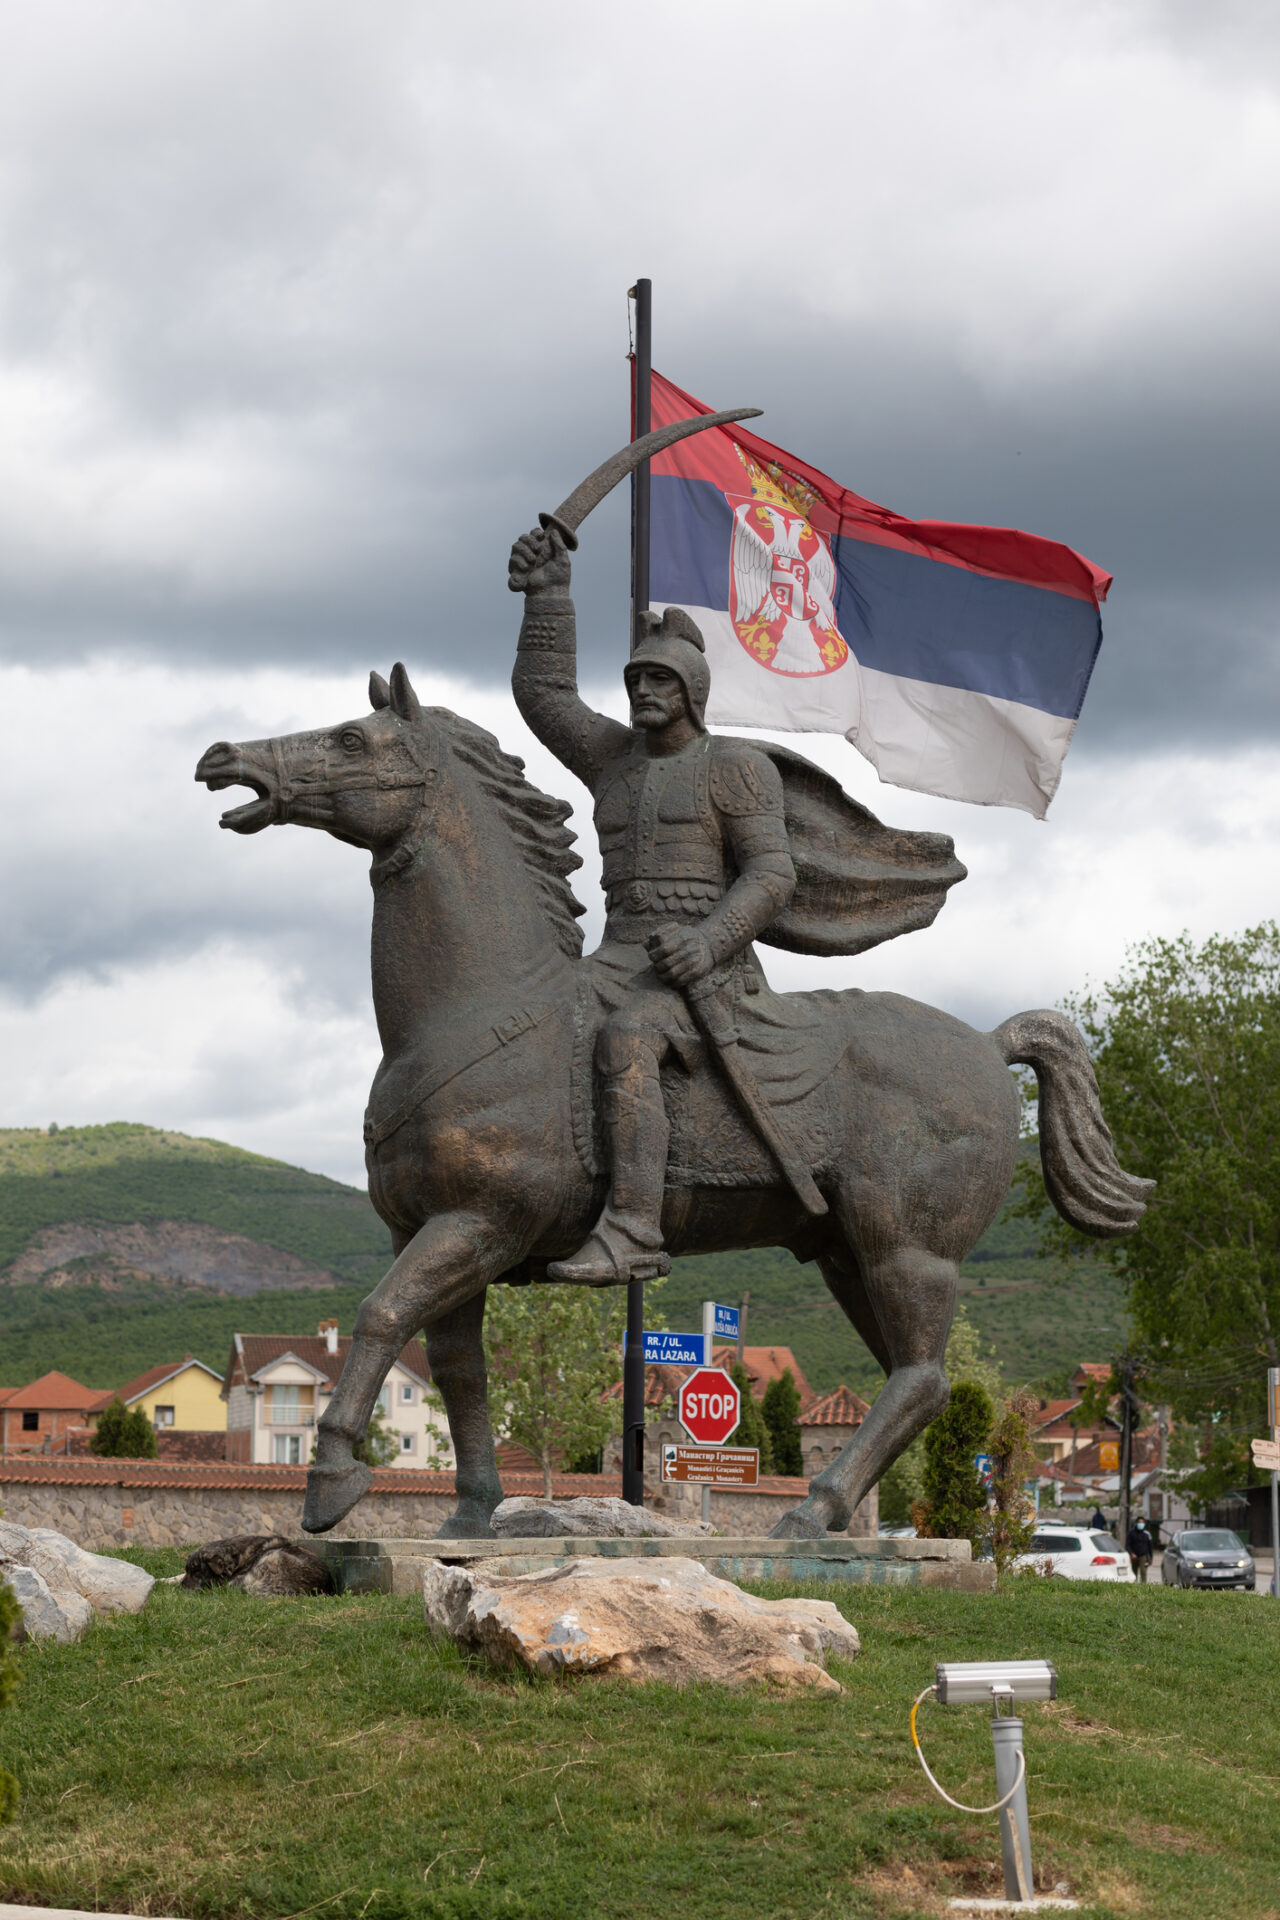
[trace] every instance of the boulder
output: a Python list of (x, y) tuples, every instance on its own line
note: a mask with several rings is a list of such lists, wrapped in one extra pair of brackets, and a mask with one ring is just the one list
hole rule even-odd
[(94, 1616), (89, 1602), (69, 1588), (64, 1587), (55, 1592), (41, 1574), (31, 1567), (14, 1562), (0, 1564), (0, 1573), (14, 1592), (21, 1609), (23, 1637), (35, 1640), (52, 1640), (65, 1643), (76, 1640)]
[(63, 1535), (50, 1528), (28, 1529), (11, 1522), (0, 1521), (0, 1575), (12, 1584), (22, 1606), (26, 1628), (32, 1638), (75, 1639), (94, 1616), (141, 1610), (154, 1584), (153, 1576), (127, 1562), (88, 1552)]
[(519, 1665), (548, 1676), (578, 1672), (681, 1685), (709, 1681), (735, 1686), (757, 1681), (840, 1692), (839, 1683), (822, 1668), (829, 1651), (850, 1659), (860, 1652), (859, 1637), (831, 1602), (808, 1599), (765, 1601), (708, 1572), (698, 1561), (673, 1556), (656, 1559), (581, 1558), (534, 1572), (517, 1572), (500, 1558), (462, 1565), (428, 1561), (422, 1581), (427, 1628), (487, 1654), (501, 1667)]
[(554, 1503), (527, 1496), (515, 1496), (502, 1501), (491, 1517), (492, 1531), (500, 1537), (531, 1538), (556, 1537), (638, 1537), (706, 1535), (713, 1530), (700, 1520), (675, 1521), (614, 1497), (580, 1497)]
[(232, 1536), (196, 1549), (188, 1558), (181, 1584), (190, 1590), (218, 1585), (233, 1585), (251, 1593), (271, 1595), (330, 1593), (334, 1590), (332, 1575), (326, 1563), (310, 1550), (278, 1534)]

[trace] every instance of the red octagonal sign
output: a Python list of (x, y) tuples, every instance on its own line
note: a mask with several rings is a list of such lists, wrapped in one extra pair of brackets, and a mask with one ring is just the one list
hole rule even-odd
[(696, 1369), (684, 1382), (679, 1393), (679, 1418), (692, 1439), (699, 1444), (722, 1445), (738, 1425), (740, 1418), (740, 1395), (738, 1387), (723, 1369), (703, 1367)]

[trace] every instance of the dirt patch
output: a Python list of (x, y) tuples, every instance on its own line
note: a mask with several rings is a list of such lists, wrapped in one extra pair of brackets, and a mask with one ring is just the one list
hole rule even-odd
[(42, 1230), (0, 1275), (0, 1284), (41, 1282), (52, 1287), (95, 1284), (111, 1287), (150, 1278), (242, 1297), (266, 1290), (328, 1288), (342, 1283), (333, 1272), (307, 1263), (293, 1254), (202, 1223), (171, 1220), (115, 1226), (70, 1221)]
[(1061, 1700), (1041, 1702), (1040, 1707), (1041, 1714), (1057, 1729), (1077, 1737), (1094, 1739), (1103, 1738), (1119, 1738), (1117, 1731), (1106, 1724), (1079, 1713)]

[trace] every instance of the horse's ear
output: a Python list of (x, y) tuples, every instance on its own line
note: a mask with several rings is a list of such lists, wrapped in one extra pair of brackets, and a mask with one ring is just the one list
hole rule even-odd
[(372, 708), (376, 711), (384, 710), (391, 706), (391, 694), (387, 681), (374, 670), (369, 677), (369, 697)]
[(421, 718), (421, 708), (417, 696), (412, 687), (406, 670), (402, 663), (396, 663), (392, 670), (390, 682), (390, 702), (392, 711), (400, 718), (412, 724)]

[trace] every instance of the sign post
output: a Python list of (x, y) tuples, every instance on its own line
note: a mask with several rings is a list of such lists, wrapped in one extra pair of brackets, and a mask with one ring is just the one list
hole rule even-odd
[[(709, 1368), (714, 1366), (714, 1344), (717, 1340), (737, 1343), (740, 1349), (740, 1318), (738, 1310), (712, 1301), (704, 1301), (702, 1312), (703, 1337), (705, 1346), (704, 1365)], [(710, 1525), (711, 1481), (703, 1483), (701, 1518), (704, 1524)]]
[(1268, 1419), (1275, 1456), (1270, 1462), (1271, 1486), (1272, 1596), (1280, 1599), (1280, 1367), (1268, 1368)]
[(686, 1446), (675, 1443), (663, 1443), (662, 1481), (702, 1484), (705, 1499), (709, 1499), (710, 1487), (750, 1488), (758, 1483), (759, 1450), (755, 1448)]

